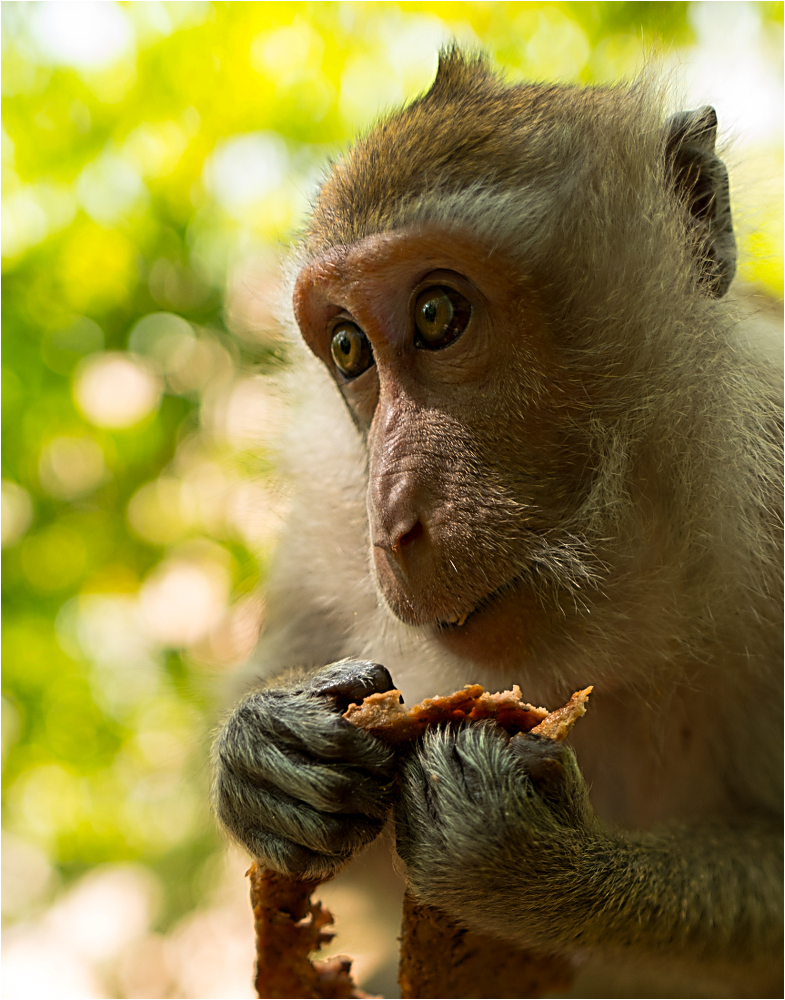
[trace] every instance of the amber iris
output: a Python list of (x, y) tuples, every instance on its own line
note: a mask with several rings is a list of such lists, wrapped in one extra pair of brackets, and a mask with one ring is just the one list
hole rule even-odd
[(346, 378), (353, 378), (358, 376), (368, 369), (373, 363), (373, 354), (371, 346), (366, 336), (358, 326), (349, 322), (343, 322), (334, 328), (331, 343), (331, 355), (336, 366)]
[(443, 348), (457, 340), (465, 330), (471, 317), (471, 306), (465, 298), (453, 289), (445, 287), (433, 287), (422, 292), (416, 300), (414, 314), (416, 346), (432, 350)]

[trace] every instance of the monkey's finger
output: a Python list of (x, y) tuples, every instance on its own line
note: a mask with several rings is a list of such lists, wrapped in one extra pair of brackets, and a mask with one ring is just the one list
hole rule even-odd
[(359, 813), (377, 817), (385, 816), (392, 799), (394, 785), (392, 781), (374, 777), (361, 769), (349, 766), (343, 767), (316, 761), (304, 754), (268, 742), (256, 745), (239, 753), (234, 753), (225, 745), (218, 748), (219, 770), (241, 785), (278, 788), (293, 798), (307, 804), (320, 811), (330, 813)]
[(407, 878), (413, 887), (434, 885), (434, 858), (463, 859), (460, 863), (475, 864), (478, 843), (484, 843), (490, 852), (507, 851), (511, 823), (524, 836), (528, 835), (533, 808), (542, 812), (543, 808), (508, 748), (509, 736), (492, 723), (448, 726), (426, 732), (418, 746), (401, 761), (399, 772), (399, 791), (395, 806), (396, 844), (399, 855), (407, 867)]
[(334, 697), (342, 712), (352, 703), (359, 703), (370, 694), (385, 692), (395, 688), (389, 670), (380, 664), (369, 661), (345, 659), (329, 665), (316, 672), (303, 688), (315, 694)]
[(338, 711), (327, 709), (322, 698), (303, 692), (263, 691), (250, 696), (235, 711), (226, 724), (219, 740), (219, 748), (224, 745), (236, 747), (238, 758), (254, 761), (267, 745), (277, 745), (283, 750), (304, 754), (311, 760), (339, 761), (364, 768), (383, 779), (390, 779), (395, 767), (395, 757), (391, 747), (343, 719)]
[(504, 778), (513, 775), (507, 752), (508, 735), (490, 722), (470, 725), (448, 726), (426, 732), (416, 752), (420, 765), (429, 781), (432, 796), (438, 800), (440, 808), (450, 810), (465, 808), (472, 804), (482, 807), (495, 802), (503, 792)]
[(510, 740), (509, 749), (511, 755), (539, 791), (544, 794), (554, 791), (556, 786), (562, 781), (568, 750), (564, 745), (553, 740), (533, 734), (518, 734)]
[(573, 751), (565, 744), (531, 734), (518, 734), (509, 741), (509, 755), (516, 763), (517, 767), (530, 781), (535, 791), (543, 798), (555, 801), (571, 796), (586, 786)]
[(436, 845), (437, 850), (446, 844), (441, 832), (442, 820), (433, 792), (433, 777), (427, 773), (419, 754), (413, 753), (404, 760), (399, 777), (399, 794), (394, 807), (396, 851), (406, 866), (410, 879), (416, 871), (424, 854), (421, 848), (424, 841)]
[(568, 746), (548, 739), (527, 734), (518, 734), (509, 741), (509, 753), (522, 777), (528, 778), (529, 786), (540, 800), (545, 804), (560, 824), (572, 826), (582, 826), (591, 822), (591, 808), (589, 802), (589, 791), (579, 767), (575, 754)]
[(429, 822), (436, 828), (446, 813), (466, 813), (467, 807), (484, 803), (487, 792), (492, 793), (497, 769), (488, 760), (499, 742), (489, 727), (482, 725), (470, 726), (444, 726), (427, 731), (420, 742), (401, 762), (399, 774), (399, 800), (397, 813), (408, 812), (415, 822)]
[(370, 842), (381, 832), (385, 821), (362, 815), (332, 815), (319, 812), (272, 786), (261, 787), (250, 783), (242, 785), (233, 779), (228, 782), (224, 774), (217, 779), (215, 791), (216, 809), (221, 820), (239, 838), (245, 843), (252, 831), (266, 831), (317, 853), (346, 856)]
[(265, 831), (249, 829), (246, 836), (238, 836), (235, 832), (231, 831), (261, 866), (269, 868), (293, 878), (324, 881), (334, 875), (350, 859), (350, 855), (327, 855), (312, 851), (307, 848)]
[(396, 764), (395, 753), (388, 744), (344, 719), (338, 714), (326, 713), (320, 699), (311, 697), (296, 705), (290, 704), (280, 713), (271, 712), (267, 723), (270, 730), (287, 746), (326, 761), (337, 761), (364, 768), (372, 774), (387, 779), (392, 777)]

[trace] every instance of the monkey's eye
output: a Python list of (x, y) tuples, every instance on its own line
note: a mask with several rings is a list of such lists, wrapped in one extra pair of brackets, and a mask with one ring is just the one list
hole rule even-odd
[(459, 338), (468, 325), (471, 315), (471, 306), (465, 298), (451, 288), (435, 287), (423, 291), (418, 297), (415, 304), (414, 319), (416, 329), (415, 346), (433, 350), (439, 349), (447, 346)]
[(371, 345), (366, 336), (360, 328), (351, 322), (342, 322), (334, 329), (331, 342), (331, 355), (337, 367), (345, 377), (350, 378), (357, 377), (369, 368), (374, 362)]

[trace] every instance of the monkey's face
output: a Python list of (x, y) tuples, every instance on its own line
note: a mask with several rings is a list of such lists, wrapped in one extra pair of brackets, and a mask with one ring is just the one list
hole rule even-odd
[(545, 542), (573, 510), (585, 473), (585, 457), (577, 463), (572, 439), (579, 430), (580, 396), (560, 348), (541, 317), (529, 280), (505, 253), (453, 228), (431, 226), (370, 236), (351, 246), (335, 246), (303, 269), (294, 288), (295, 315), (306, 342), (332, 373), (367, 444), (369, 478), (367, 504), (374, 571), (378, 585), (392, 612), (409, 624), (433, 627), (456, 651), (485, 659), (518, 656), (547, 621), (537, 596), (549, 574)]

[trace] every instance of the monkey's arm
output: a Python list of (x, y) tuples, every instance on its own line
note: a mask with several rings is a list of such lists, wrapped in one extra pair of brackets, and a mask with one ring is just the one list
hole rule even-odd
[(510, 740), (496, 729), (484, 725), (428, 732), (420, 748), (401, 765), (401, 796), (396, 808), (398, 849), (414, 894), (481, 930), (525, 944), (571, 949), (631, 947), (699, 957), (752, 961), (778, 954), (782, 939), (781, 836), (773, 826), (710, 827), (657, 834), (624, 834), (605, 829), (594, 816), (585, 784), (572, 751), (561, 745), (520, 735)]
[(388, 670), (378, 664), (361, 661), (341, 661), (292, 682), (252, 693), (236, 707), (221, 730), (214, 747), (214, 808), (223, 825), (264, 866), (306, 879), (326, 879), (335, 873), (359, 849), (380, 833), (393, 798), (393, 752), (384, 743), (340, 717), (350, 703), (393, 686)]

